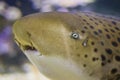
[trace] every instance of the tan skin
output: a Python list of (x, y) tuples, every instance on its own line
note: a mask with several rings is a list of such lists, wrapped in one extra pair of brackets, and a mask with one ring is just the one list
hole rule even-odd
[[(36, 65), (42, 73), (46, 75), (49, 78), (53, 80), (64, 80), (62, 79), (71, 80), (112, 80), (116, 78), (120, 71), (119, 69), (120, 63), (117, 63), (114, 59), (113, 63), (108, 63), (105, 61), (103, 61), (103, 58), (111, 59), (112, 56), (106, 54), (109, 50), (105, 52), (106, 47), (110, 49), (112, 48), (113, 52), (119, 52), (113, 56), (119, 56), (120, 54), (119, 47), (120, 49), (120, 45), (118, 42), (118, 47), (115, 47), (110, 44), (108, 39), (103, 35), (95, 33), (91, 26), (89, 25), (93, 25), (93, 29), (94, 27), (96, 32), (99, 29), (103, 31), (104, 29), (105, 28), (101, 25), (108, 23), (114, 26), (112, 23), (109, 22), (113, 19), (107, 19), (103, 17), (99, 16), (93, 16), (89, 15), (89, 17), (88, 16), (83, 13), (76, 14), (66, 13), (53, 12), (49, 13), (43, 13), (26, 16), (19, 20), (14, 24), (13, 31), (16, 41), (20, 47), (23, 51), (24, 52), (28, 50), (34, 51), (40, 51), (39, 55), (37, 55), (25, 53), (32, 63)], [(96, 18), (102, 21), (105, 19), (106, 20), (102, 23), (97, 23), (100, 25), (95, 25), (94, 21), (88, 20), (88, 17), (92, 18), (92, 19)], [(117, 71), (114, 75), (110, 73), (114, 68), (118, 70)], [(119, 37), (118, 33), (113, 33), (116, 34), (114, 38), (118, 38)], [(104, 46), (101, 46), (100, 42), (102, 41), (103, 39)], [(120, 24), (117, 20), (116, 22), (118, 26)], [(44, 67), (44, 70), (41, 70), (41, 67)], [(59, 67), (59, 70), (54, 68)], [(46, 69), (50, 71), (49, 72), (45, 71)], [(108, 30), (112, 28), (107, 27)], [(112, 32), (108, 33), (112, 35)], [(42, 57), (40, 56), (44, 56), (44, 60)], [(104, 62), (105, 66), (102, 66)], [(103, 55), (101, 54), (106, 53)], [(87, 26), (87, 28), (84, 27)], [(120, 29), (119, 26), (118, 29)], [(106, 33), (108, 32), (103, 32)], [(93, 45), (94, 42), (94, 47)], [(43, 65), (45, 64), (46, 66)], [(111, 66), (113, 67), (108, 67)]]

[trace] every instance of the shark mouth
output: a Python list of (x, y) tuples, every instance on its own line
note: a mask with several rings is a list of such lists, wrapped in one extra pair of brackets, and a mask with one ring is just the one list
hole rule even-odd
[(32, 46), (28, 45), (22, 45), (19, 41), (15, 39), (16, 43), (21, 49), (25, 54), (27, 57), (29, 53), (30, 54), (34, 54), (33, 53), (38, 55), (41, 56), (41, 54), (35, 47), (31, 45)]
[(30, 56), (32, 54), (38, 56), (42, 56), (42, 55), (35, 47), (26, 45), (27, 46), (23, 46), (23, 50), (24, 48), (23, 52), (27, 55), (25, 56)]
[(33, 46), (27, 45), (23, 45), (16, 39), (14, 39), (17, 45), (20, 46), (21, 49), (24, 50), (28, 50), (37, 51), (37, 49)]
[(37, 51), (37, 49), (35, 47), (27, 45), (23, 46), (24, 50), (28, 50)]

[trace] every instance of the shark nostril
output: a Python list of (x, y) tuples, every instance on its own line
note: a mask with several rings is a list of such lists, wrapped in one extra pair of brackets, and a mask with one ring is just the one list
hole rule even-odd
[(25, 49), (23, 50), (36, 50), (36, 48), (32, 46), (26, 45), (22, 47)]

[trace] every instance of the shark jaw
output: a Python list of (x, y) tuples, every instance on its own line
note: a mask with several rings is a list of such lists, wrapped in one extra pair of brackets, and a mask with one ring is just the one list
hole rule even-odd
[(75, 66), (75, 65), (72, 61), (64, 59), (60, 57), (56, 56), (49, 56), (41, 55), (41, 53), (39, 51), (35, 50), (25, 50), (24, 52), (25, 54), (32, 63), (36, 66), (37, 66), (37, 67), (41, 73), (47, 77), (48, 79), (53, 80), (64, 80), (64, 79), (68, 80), (96, 80), (98, 79), (94, 79), (92, 78), (90, 79), (90, 77), (87, 77), (83, 71), (84, 70), (81, 70)]

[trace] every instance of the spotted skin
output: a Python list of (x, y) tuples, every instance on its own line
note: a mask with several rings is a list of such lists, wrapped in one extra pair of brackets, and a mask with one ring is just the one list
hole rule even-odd
[[(22, 18), (15, 23), (13, 28), (13, 32), (15, 36), (16, 41), (22, 49), (23, 51), (26, 50), (32, 50), (37, 49), (37, 50), (42, 52), (42, 55), (53, 56), (59, 56), (65, 59), (65, 60), (69, 59), (73, 61), (74, 65), (78, 67), (78, 69), (82, 70), (84, 76), (83, 80), (118, 80), (120, 79), (120, 20), (116, 18), (110, 17), (105, 16), (94, 13), (91, 13), (83, 12), (71, 14), (72, 13), (54, 12), (51, 12), (47, 13), (43, 13), (35, 14), (28, 16)], [(55, 38), (51, 36), (49, 38), (47, 33), (40, 33), (40, 32), (42, 28), (40, 27), (46, 27), (46, 32), (48, 29), (51, 30), (55, 33), (49, 33), (56, 37), (56, 35), (60, 37)], [(40, 41), (46, 37), (47, 35), (46, 42), (50, 44), (49, 41), (53, 42), (52, 44), (45, 47), (43, 45), (42, 47), (40, 43), (37, 43), (37, 41)], [(58, 30), (65, 28), (65, 30), (62, 35), (65, 34), (64, 37), (62, 37), (57, 34), (62, 32)], [(40, 47), (49, 48), (51, 49), (47, 51)], [(34, 38), (38, 36), (42, 39), (40, 39)], [(78, 78), (75, 80), (81, 80), (83, 79)], [(56, 78), (52, 80), (60, 80)], [(57, 33), (53, 31), (57, 30), (58, 33)], [(67, 78), (67, 79), (72, 80), (71, 78)], [(53, 28), (52, 27), (52, 26), (57, 26)], [(54, 39), (49, 39), (52, 38)], [(56, 48), (53, 47), (55, 46)], [(49, 52), (50, 54), (47, 53)]]
[[(90, 34), (88, 36), (91, 40), (91, 37), (95, 38), (97, 39), (92, 39), (93, 40), (89, 41), (91, 44), (92, 49), (93, 47), (93, 54), (97, 54), (96, 58), (94, 57), (92, 58), (93, 62), (101, 60), (101, 64), (102, 70), (104, 73), (102, 74), (106, 76), (104, 77), (102, 77), (106, 80), (114, 80), (114, 76), (119, 75), (120, 77), (119, 73), (120, 75), (120, 42), (119, 40), (120, 36), (119, 32), (120, 34), (120, 26), (119, 28), (120, 23), (119, 20), (112, 18), (99, 15), (84, 13), (80, 13), (82, 14), (79, 14), (82, 19), (83, 19), (84, 27), (83, 27), (84, 29), (80, 31), (87, 31), (85, 32)], [(97, 59), (98, 57), (99, 59), (99, 60)]]

